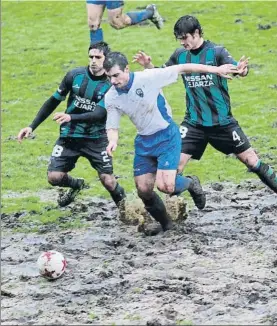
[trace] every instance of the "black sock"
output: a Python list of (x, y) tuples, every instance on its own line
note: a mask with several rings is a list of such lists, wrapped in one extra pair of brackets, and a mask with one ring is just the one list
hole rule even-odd
[(118, 182), (114, 190), (110, 191), (109, 191), (112, 198), (117, 206), (118, 206), (119, 202), (126, 197), (125, 193), (124, 188), (119, 185), (119, 184)]
[(145, 208), (156, 221), (159, 222), (164, 230), (168, 229), (168, 227), (172, 222), (170, 218), (167, 213), (166, 208), (162, 200), (157, 194), (158, 193), (153, 192), (153, 196), (149, 199), (145, 199), (141, 198), (145, 206)]
[(271, 167), (267, 164), (260, 161), (259, 161), (258, 165), (254, 168), (252, 168), (252, 171), (257, 174), (263, 183), (265, 184), (276, 193), (277, 193), (277, 178), (276, 174)]
[(74, 178), (67, 174), (65, 174), (61, 180), (60, 184), (59, 185), (59, 186), (64, 187), (69, 187), (73, 189), (77, 189), (80, 188), (80, 182), (78, 178)]

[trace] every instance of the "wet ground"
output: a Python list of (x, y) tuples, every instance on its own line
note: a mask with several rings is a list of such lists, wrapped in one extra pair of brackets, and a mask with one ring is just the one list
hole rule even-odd
[[(2, 229), (5, 234), (2, 238), (2, 307), (1, 311), (2, 325), (82, 325), (86, 324), (101, 325), (187, 325), (277, 325), (277, 196), (263, 186), (259, 181), (253, 180), (237, 186), (227, 183), (217, 183), (204, 187), (207, 193), (207, 205), (204, 211), (198, 211), (190, 204), (188, 208), (188, 218), (178, 224), (175, 229), (153, 237), (148, 237), (138, 232), (136, 225), (126, 225), (118, 220), (116, 207), (109, 201), (92, 199), (86, 202), (73, 204), (71, 208), (77, 215), (81, 215), (88, 225), (85, 229), (63, 231), (56, 227), (42, 229), (37, 234), (12, 234), (8, 232), (21, 223), (16, 216), (3, 216)], [(40, 253), (48, 249), (54, 249), (63, 253), (68, 261), (68, 266), (64, 275), (56, 281), (48, 281), (37, 274), (36, 261)]]

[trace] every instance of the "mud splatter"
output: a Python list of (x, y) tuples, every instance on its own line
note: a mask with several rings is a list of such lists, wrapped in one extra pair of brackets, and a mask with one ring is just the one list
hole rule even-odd
[[(72, 208), (86, 220), (88, 227), (80, 230), (47, 230), (42, 234), (13, 234), (9, 232), (20, 219), (6, 215), (3, 219), (2, 227), (5, 234), (2, 238), (2, 311), (1, 316), (3, 325), (90, 325), (147, 325), (232, 324), (273, 325), (277, 323), (277, 255), (277, 196), (257, 181), (243, 183), (237, 186), (229, 183), (218, 183), (204, 187), (207, 193), (207, 207), (202, 211), (197, 211), (189, 201), (187, 219), (177, 224), (175, 229), (154, 237), (146, 237), (141, 233), (137, 233), (137, 225), (124, 225), (117, 217), (116, 207), (110, 201), (100, 200), (92, 200), (74, 204)], [(39, 277), (35, 262), (41, 251), (53, 248), (63, 253), (68, 261), (68, 266), (64, 276), (57, 280), (51, 282)]]

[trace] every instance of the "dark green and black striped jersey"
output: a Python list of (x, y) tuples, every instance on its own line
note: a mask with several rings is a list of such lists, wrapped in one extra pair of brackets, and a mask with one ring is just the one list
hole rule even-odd
[[(105, 111), (104, 96), (111, 86), (110, 82), (105, 74), (101, 76), (95, 76), (91, 74), (88, 67), (82, 67), (71, 70), (67, 73), (60, 85), (57, 91), (53, 95), (57, 100), (61, 101), (65, 100), (68, 93), (69, 94), (66, 111), (67, 114), (79, 114), (92, 112), (96, 109), (96, 105), (102, 107)], [(70, 122), (62, 124), (60, 128), (60, 137), (89, 138), (98, 138), (105, 132), (106, 116), (105, 118), (98, 122), (83, 122), (72, 120)]]
[[(194, 125), (209, 126), (226, 125), (235, 119), (232, 116), (230, 101), (228, 90), (227, 80), (215, 74), (209, 73), (187, 73), (182, 75), (184, 85), (186, 89), (186, 102), (187, 108), (185, 117), (185, 121)], [(209, 41), (204, 41), (201, 47), (195, 50), (186, 51), (183, 47), (176, 50), (165, 64), (164, 66), (169, 66), (177, 64), (193, 63), (217, 66), (228, 63), (237, 65), (237, 63), (223, 46), (217, 45)]]

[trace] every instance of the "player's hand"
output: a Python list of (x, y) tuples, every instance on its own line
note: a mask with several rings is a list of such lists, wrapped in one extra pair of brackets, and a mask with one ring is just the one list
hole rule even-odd
[(237, 66), (230, 64), (227, 64), (219, 66), (217, 70), (217, 74), (221, 77), (228, 79), (232, 79), (232, 75), (231, 77), (230, 74), (236, 74), (238, 73), (238, 69)]
[(69, 122), (71, 121), (71, 117), (70, 115), (63, 112), (58, 112), (54, 114), (53, 119), (54, 120), (59, 124), (60, 124), (60, 125), (64, 123)]
[(113, 153), (111, 153), (115, 151), (117, 147), (117, 143), (113, 141), (110, 141), (106, 149), (108, 154), (108, 155), (112, 157), (113, 155)]
[(135, 55), (133, 57), (132, 63), (136, 62), (138, 63), (145, 68), (152, 68), (153, 66), (151, 56), (148, 55), (142, 51), (140, 51)]
[(242, 56), (239, 61), (237, 67), (238, 71), (237, 73), (241, 76), (245, 76), (247, 74), (249, 59), (250, 61), (250, 57), (248, 57)]
[(17, 137), (18, 142), (21, 143), (23, 139), (24, 138), (28, 138), (32, 132), (32, 128), (30, 127), (26, 127), (22, 129), (21, 129)]

